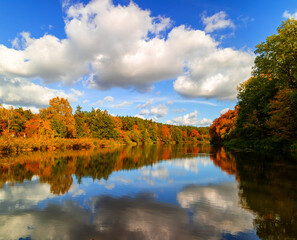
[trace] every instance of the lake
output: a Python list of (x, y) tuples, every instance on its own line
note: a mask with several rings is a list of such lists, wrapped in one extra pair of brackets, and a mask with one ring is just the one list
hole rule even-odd
[(287, 156), (265, 156), (253, 153), (231, 153), (222, 148), (214, 148), (208, 145), (169, 145), (159, 146), (151, 146), (106, 148), (94, 151), (88, 150), (83, 151), (28, 153), (16, 156), (1, 156), (0, 161), (0, 239), (67, 239), (71, 240), (82, 239), (196, 239), (230, 239), (297, 239), (297, 161)]

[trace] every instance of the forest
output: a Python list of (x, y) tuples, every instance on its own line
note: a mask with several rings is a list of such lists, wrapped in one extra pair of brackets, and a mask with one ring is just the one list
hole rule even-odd
[(50, 100), (47, 108), (40, 109), (38, 114), (34, 114), (29, 110), (24, 110), (21, 108), (6, 108), (0, 105), (0, 151), (5, 152), (13, 152), (63, 148), (69, 148), (76, 149), (110, 145), (111, 144), (133, 144), (158, 143), (173, 143), (209, 141), (209, 127), (204, 127), (182, 126), (169, 125), (129, 116), (123, 117), (110, 115), (107, 110), (93, 109), (90, 111), (83, 111), (79, 105), (74, 113), (67, 99), (57, 97)]
[(243, 83), (238, 87), (237, 104), (234, 110), (230, 110), (213, 121), (213, 123), (210, 128), (211, 143), (222, 144), (228, 147), (245, 148), (264, 150), (276, 149), (297, 150), (297, 20), (290, 18), (279, 26), (276, 33), (266, 38), (266, 42), (262, 42), (256, 46), (256, 56), (252, 72), (252, 77)]

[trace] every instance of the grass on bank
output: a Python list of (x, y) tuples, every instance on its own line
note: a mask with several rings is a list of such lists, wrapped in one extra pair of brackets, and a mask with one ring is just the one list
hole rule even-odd
[(20, 137), (16, 138), (10, 137), (0, 137), (0, 153), (17, 153), (29, 151), (35, 151), (39, 150), (43, 151), (48, 150), (50, 151), (58, 149), (62, 150), (71, 149), (79, 150), (80, 149), (90, 149), (95, 148), (112, 146), (122, 144), (121, 142), (113, 140), (89, 138), (66, 139), (64, 138), (24, 138)]
[[(87, 138), (75, 138), (71, 139), (61, 138), (45, 138), (35, 137), (30, 138), (18, 137), (8, 137), (0, 137), (0, 153), (18, 153), (32, 151), (45, 151), (62, 150), (71, 149), (75, 150), (86, 149), (109, 147), (120, 145), (142, 145), (142, 142), (137, 143), (137, 142), (109, 139)], [(182, 143), (189, 144), (209, 144), (209, 141), (202, 139), (201, 141), (197, 140), (193, 141), (186, 141)], [(165, 144), (176, 144), (176, 142), (172, 142), (164, 143), (159, 141), (156, 143)], [(149, 144), (153, 144), (153, 142), (145, 142)]]

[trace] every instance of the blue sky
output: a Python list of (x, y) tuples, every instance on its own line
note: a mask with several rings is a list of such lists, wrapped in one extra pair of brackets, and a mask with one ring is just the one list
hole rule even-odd
[(250, 77), (250, 71), (253, 64), (255, 46), (268, 36), (276, 32), (276, 28), (288, 17), (297, 17), (297, 4), (295, 0), (280, 1), (256, 0), (248, 1), (222, 0), (136, 0), (132, 2), (125, 0), (95, 0), (91, 1), (55, 0), (2, 0), (0, 6), (0, 103), (17, 107), (31, 108), (35, 113), (39, 107), (46, 107), (49, 99), (56, 96), (68, 98), (74, 110), (78, 104), (88, 111), (94, 108), (107, 109), (111, 114), (137, 116), (165, 123), (194, 125), (198, 126), (209, 125), (224, 109), (233, 108), (236, 103), (236, 86)]

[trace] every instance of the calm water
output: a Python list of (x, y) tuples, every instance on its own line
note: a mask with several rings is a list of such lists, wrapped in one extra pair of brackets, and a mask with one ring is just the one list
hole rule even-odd
[(114, 149), (103, 149), (99, 151), (79, 151), (47, 153), (32, 153), (16, 156), (0, 158), (0, 239), (67, 239), (71, 240), (92, 239), (204, 239), (217, 240), (226, 239), (297, 239), (297, 163), (288, 157), (265, 157), (249, 153), (231, 154), (222, 149), (216, 149), (209, 146), (146, 146), (144, 147), (125, 147)]

